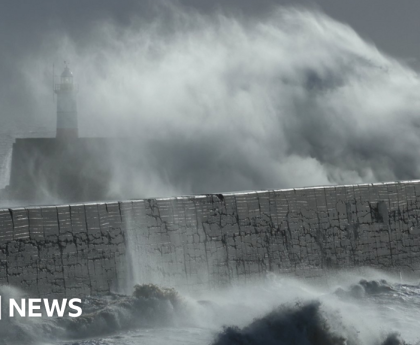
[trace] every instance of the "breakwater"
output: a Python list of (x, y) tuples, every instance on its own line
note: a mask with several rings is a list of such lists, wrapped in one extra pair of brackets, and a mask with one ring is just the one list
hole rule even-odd
[(106, 293), (112, 290), (124, 290), (128, 282), (152, 282), (189, 289), (198, 289), (224, 285), (236, 281), (249, 281), (273, 272), (309, 277), (320, 276), (329, 270), (368, 267), (415, 273), (420, 271), (420, 181), (292, 189), (284, 190), (152, 199), (106, 203), (10, 209), (0, 210), (0, 283), (13, 285), (38, 295), (71, 296)]
[(126, 249), (119, 203), (76, 205), (21, 208), (0, 210), (0, 284), (8, 284), (21, 288), (31, 294), (46, 297), (80, 296), (106, 293), (113, 289), (118, 289), (117, 282), (121, 281), (119, 275), (124, 274)]

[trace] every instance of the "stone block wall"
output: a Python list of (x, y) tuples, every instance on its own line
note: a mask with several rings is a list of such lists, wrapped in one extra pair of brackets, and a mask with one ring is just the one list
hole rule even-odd
[(409, 182), (323, 187), (244, 193), (223, 194), (104, 203), (0, 210), (0, 284), (14, 285), (40, 296), (75, 296), (106, 293), (113, 290), (129, 291), (132, 284), (150, 282), (194, 290), (224, 285), (234, 281), (247, 282), (273, 272), (309, 277), (319, 276), (332, 269), (348, 269), (367, 267), (420, 273), (420, 181)]
[(234, 281), (244, 282), (253, 280), (272, 272), (302, 276), (306, 278), (320, 276), (333, 269), (353, 269), (361, 267), (369, 267), (394, 271), (420, 273), (420, 182), (403, 182), (397, 183), (373, 184), (310, 188), (165, 199), (135, 201), (125, 204), (124, 213), (130, 214), (126, 229), (130, 258), (133, 263), (134, 281), (139, 282), (152, 282), (191, 289), (224, 285)]
[(103, 204), (80, 205), (20, 208), (0, 210), (0, 284), (7, 284), (21, 288), (32, 295), (47, 297), (79, 296), (95, 294), (107, 293), (112, 289), (117, 289), (118, 275), (125, 274), (125, 242), (119, 203)]

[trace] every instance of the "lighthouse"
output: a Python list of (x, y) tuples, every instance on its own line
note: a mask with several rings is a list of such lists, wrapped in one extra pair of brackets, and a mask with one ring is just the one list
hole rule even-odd
[(60, 77), (60, 82), (54, 85), (54, 90), (57, 95), (57, 123), (56, 138), (78, 138), (78, 131), (77, 110), (75, 94), (75, 88), (73, 80), (73, 74), (70, 70), (67, 63)]

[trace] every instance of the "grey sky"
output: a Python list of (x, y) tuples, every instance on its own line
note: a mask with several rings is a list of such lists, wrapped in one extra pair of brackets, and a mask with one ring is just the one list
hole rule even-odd
[[(218, 10), (227, 13), (241, 13), (247, 16), (254, 17), (270, 11), (273, 6), (280, 4), (294, 5), (299, 4), (318, 7), (337, 20), (347, 23), (363, 36), (372, 41), (380, 48), (394, 55), (407, 59), (415, 59), (420, 60), (420, 2), (416, 0), (356, 0), (348, 1), (326, 0), (216, 0), (212, 1), (202, 0), (182, 0), (178, 2), (206, 14)], [(93, 0), (89, 1), (77, 0), (70, 1), (56, 0), (31, 1), (25, 0), (2, 0), (0, 4), (0, 34), (2, 47), (2, 64), (5, 56), (9, 57), (13, 54), (28, 53), (39, 45), (45, 38), (45, 34), (55, 31), (62, 31), (67, 32), (77, 40), (82, 40), (84, 35), (96, 21), (104, 19), (111, 19), (118, 23), (123, 25), (129, 22), (133, 13), (151, 19), (157, 10), (155, 6), (156, 1), (148, 0), (124, 0), (120, 1), (112, 0)], [(3, 48), (6, 48), (6, 55)]]

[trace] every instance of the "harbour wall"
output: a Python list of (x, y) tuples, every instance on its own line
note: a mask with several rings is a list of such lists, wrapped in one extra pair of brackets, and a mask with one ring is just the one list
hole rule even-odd
[(270, 272), (295, 275), (307, 278), (321, 276), (334, 269), (351, 269), (367, 267), (418, 274), (420, 270), (420, 181), (308, 188), (242, 193), (218, 194), (171, 198), (164, 198), (105, 203), (0, 210), (0, 283), (14, 285), (34, 294), (44, 296), (73, 296), (102, 294), (111, 291), (126, 291), (135, 283), (154, 283), (192, 290), (228, 285), (233, 282), (246, 282), (265, 276)]
[(118, 283), (124, 279), (120, 276), (125, 274), (126, 260), (126, 249), (120, 207), (118, 203), (77, 205), (17, 208), (0, 210), (0, 284), (11, 285), (22, 289), (32, 295), (46, 297), (82, 296), (108, 293), (111, 290), (119, 290)]

